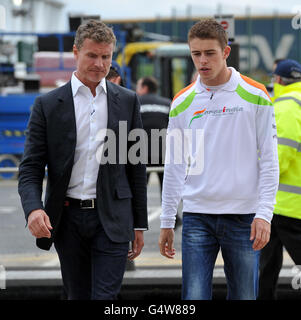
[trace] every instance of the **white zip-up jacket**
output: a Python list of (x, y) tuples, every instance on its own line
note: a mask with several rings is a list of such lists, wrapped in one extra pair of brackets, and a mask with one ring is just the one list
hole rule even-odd
[(227, 83), (212, 90), (201, 83), (200, 78), (177, 94), (172, 102), (167, 133), (167, 143), (165, 161), (162, 200), (161, 228), (174, 228), (175, 218), (180, 200), (183, 199), (183, 212), (215, 214), (244, 214), (255, 213), (255, 218), (261, 218), (269, 222), (272, 218), (279, 178), (279, 171), (277, 151), (277, 136), (274, 111), (269, 95), (263, 85), (237, 72), (234, 68), (231, 68), (231, 78)]

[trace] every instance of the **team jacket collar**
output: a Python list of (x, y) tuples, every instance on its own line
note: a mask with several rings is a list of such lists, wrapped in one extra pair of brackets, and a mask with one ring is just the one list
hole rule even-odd
[[(221, 90), (228, 91), (235, 91), (239, 83), (240, 74), (233, 68), (231, 67), (228, 68), (231, 70), (231, 76), (228, 82), (225, 83), (221, 88)], [(207, 89), (206, 90), (206, 86), (201, 84), (200, 75), (198, 75), (195, 86), (195, 93), (201, 93), (211, 91)]]

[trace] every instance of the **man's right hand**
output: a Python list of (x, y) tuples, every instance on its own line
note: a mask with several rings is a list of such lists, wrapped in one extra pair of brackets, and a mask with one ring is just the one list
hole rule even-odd
[(37, 238), (44, 238), (42, 237), (50, 238), (51, 234), (50, 230), (52, 230), (52, 228), (49, 217), (48, 216), (45, 211), (41, 209), (36, 209), (38, 210), (34, 210), (29, 214), (28, 221), (28, 227), (32, 235)]
[(173, 259), (175, 254), (175, 250), (173, 246), (174, 240), (174, 229), (170, 228), (162, 228), (160, 234), (159, 239), (159, 243), (160, 253), (164, 256), (168, 258)]

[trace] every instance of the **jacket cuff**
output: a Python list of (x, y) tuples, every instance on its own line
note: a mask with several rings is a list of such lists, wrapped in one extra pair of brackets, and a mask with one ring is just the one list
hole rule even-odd
[(175, 218), (173, 219), (161, 219), (161, 223), (160, 228), (174, 228), (175, 226)]

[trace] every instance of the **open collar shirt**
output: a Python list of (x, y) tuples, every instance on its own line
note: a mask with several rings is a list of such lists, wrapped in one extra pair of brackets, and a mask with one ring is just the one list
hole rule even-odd
[(76, 76), (74, 71), (71, 80), (71, 85), (74, 103), (77, 136), (74, 163), (68, 188), (66, 196), (77, 199), (83, 200), (96, 198), (96, 185), (99, 167), (99, 156), (101, 147), (103, 144), (103, 133), (107, 127), (108, 116), (107, 93), (106, 81), (103, 78), (96, 88), (95, 98), (90, 89), (81, 82)]

